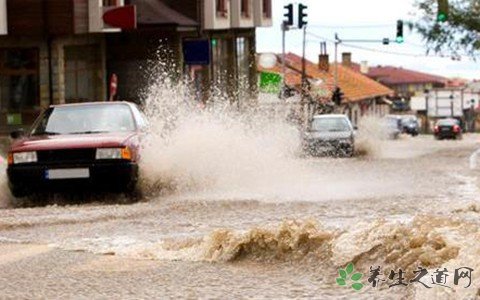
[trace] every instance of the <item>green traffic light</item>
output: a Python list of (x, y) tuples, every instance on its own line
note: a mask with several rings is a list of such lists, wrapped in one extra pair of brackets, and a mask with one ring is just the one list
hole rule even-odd
[(396, 36), (396, 43), (399, 43), (400, 44), (404, 42), (404, 38), (402, 36), (398, 36), (397, 38)]
[(448, 21), (447, 20), (447, 15), (444, 13), (439, 13), (437, 17), (437, 21), (442, 22)]

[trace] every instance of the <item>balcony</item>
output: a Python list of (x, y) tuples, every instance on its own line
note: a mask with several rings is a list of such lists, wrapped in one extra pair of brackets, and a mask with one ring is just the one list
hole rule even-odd
[(231, 28), (251, 28), (255, 27), (254, 21), (253, 4), (253, 0), (231, 0), (231, 7), (232, 11), (231, 16)]
[(272, 0), (254, 0), (254, 23), (256, 27), (271, 27), (272, 25)]
[(0, 0), (0, 35), (5, 35), (8, 33), (7, 18), (7, 11), (6, 0)]
[(124, 0), (88, 0), (89, 32), (118, 32), (122, 30), (117, 28), (112, 28), (107, 25), (103, 22), (103, 16), (104, 12), (110, 8), (120, 6), (124, 6)]
[(204, 29), (209, 30), (229, 29), (231, 26), (231, 0), (203, 0), (204, 6)]

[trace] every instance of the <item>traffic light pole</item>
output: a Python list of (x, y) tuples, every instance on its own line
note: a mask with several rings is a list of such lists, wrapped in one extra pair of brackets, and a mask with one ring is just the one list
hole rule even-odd
[(337, 88), (338, 86), (338, 45), (342, 42), (339, 38), (337, 33), (335, 33), (335, 50), (334, 57), (335, 55), (334, 73), (334, 87)]
[(284, 101), (285, 96), (286, 84), (286, 64), (285, 60), (286, 52), (286, 32), (288, 29), (286, 22), (283, 22), (281, 26), (282, 32), (282, 73), (283, 75), (281, 92), (280, 99)]

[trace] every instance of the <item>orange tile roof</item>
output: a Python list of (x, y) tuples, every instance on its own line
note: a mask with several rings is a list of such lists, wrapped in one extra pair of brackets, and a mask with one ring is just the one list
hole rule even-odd
[[(356, 71), (338, 64), (338, 85), (342, 90), (347, 101), (355, 102), (363, 100), (382, 96), (393, 95), (394, 91), (383, 85)], [(318, 79), (322, 79), (333, 91), (334, 83), (334, 65), (331, 65), (328, 73), (321, 71), (315, 63), (307, 60), (306, 63), (306, 71), (309, 77), (312, 77)], [(286, 56), (286, 60), (289, 66), (301, 71), (302, 62), (302, 58), (295, 54), (289, 52)]]
[[(288, 86), (296, 88), (300, 88), (301, 86), (302, 81), (301, 74), (298, 72), (287, 67), (286, 70), (286, 76), (285, 81)], [(260, 72), (264, 71), (266, 72), (270, 72), (280, 74), (282, 74), (282, 67), (280, 63), (279, 62), (272, 68), (264, 68), (259, 65), (257, 66), (257, 70)]]

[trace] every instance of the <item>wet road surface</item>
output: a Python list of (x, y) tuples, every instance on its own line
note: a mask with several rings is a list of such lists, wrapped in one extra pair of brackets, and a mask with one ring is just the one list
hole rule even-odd
[[(466, 135), (463, 141), (435, 141), (429, 136), (382, 142), (374, 155), (350, 159), (311, 158), (299, 159), (295, 166), (264, 180), (239, 182), (230, 190), (228, 186), (179, 193), (150, 199), (133, 205), (104, 204), (99, 202), (18, 209), (4, 208), (0, 213), (0, 298), (185, 298), (198, 299), (251, 298), (314, 298), (319, 299), (344, 297), (367, 298), (475, 298), (480, 287), (480, 275), (474, 278), (470, 288), (426, 288), (416, 285), (392, 288), (385, 285), (373, 289), (366, 280), (370, 265), (410, 271), (421, 265), (433, 270), (440, 266), (452, 269), (465, 265), (480, 270), (480, 249), (478, 189), (479, 170), (469, 170), (469, 157), (480, 145), (479, 135)], [(356, 269), (364, 273), (364, 287), (360, 292), (336, 285), (337, 270), (352, 261)]]

